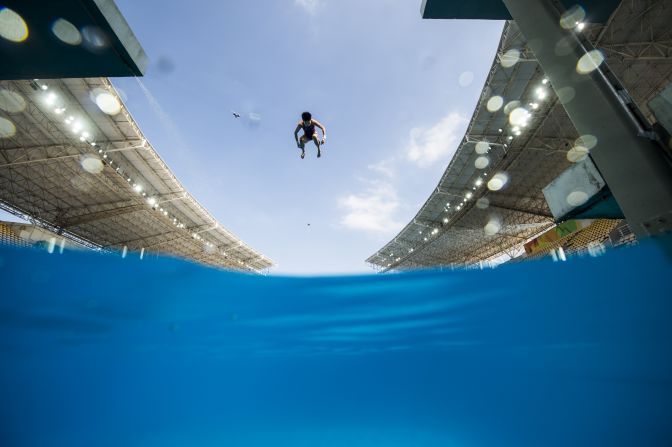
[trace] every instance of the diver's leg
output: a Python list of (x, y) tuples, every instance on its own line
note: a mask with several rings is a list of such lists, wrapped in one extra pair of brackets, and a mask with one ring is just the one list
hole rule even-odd
[(317, 147), (317, 156), (318, 158), (321, 157), (321, 153), (320, 148), (321, 145), (317, 133), (316, 133), (312, 135), (312, 139)]
[(305, 135), (302, 135), (300, 138), (299, 142), (299, 146), (301, 150), (300, 158), (303, 159), (305, 156), (305, 144), (307, 140)]

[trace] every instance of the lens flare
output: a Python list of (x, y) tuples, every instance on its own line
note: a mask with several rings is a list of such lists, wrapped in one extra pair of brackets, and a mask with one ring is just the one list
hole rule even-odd
[(15, 135), (16, 131), (15, 125), (9, 120), (0, 116), (0, 138), (7, 138), (11, 137)]
[(503, 97), (499, 96), (492, 96), (488, 101), (486, 106), (488, 111), (493, 112), (495, 112), (501, 109), (503, 105), (504, 100)]
[(488, 166), (490, 162), (489, 158), (484, 156), (479, 156), (481, 157), (476, 158), (474, 164), (477, 169), (484, 169)]
[(587, 53), (581, 57), (577, 63), (576, 70), (579, 74), (588, 74), (597, 69), (604, 61), (604, 55), (598, 50), (592, 50)]
[(577, 145), (570, 149), (567, 153), (567, 158), (569, 162), (576, 163), (582, 161), (588, 156), (589, 150), (583, 146)]
[(557, 90), (557, 94), (559, 101), (563, 104), (567, 104), (573, 100), (576, 94), (576, 90), (572, 87), (566, 86), (568, 87), (563, 87)]
[(504, 106), (504, 112), (507, 116), (508, 115), (515, 109), (520, 106), (521, 102), (517, 100), (514, 100), (509, 102)]
[(464, 71), (459, 77), (459, 85), (463, 87), (467, 87), (468, 86), (473, 82), (474, 76), (473, 72), (469, 71)]
[(484, 231), (486, 235), (491, 236), (496, 234), (500, 232), (502, 225), (501, 227), (501, 222), (497, 219), (495, 218), (491, 218), (484, 227)]
[(480, 141), (476, 143), (475, 148), (475, 152), (478, 154), (482, 155), (488, 153), (490, 147), (488, 142)]
[(82, 36), (78, 29), (70, 22), (62, 18), (58, 18), (53, 24), (51, 29), (53, 34), (61, 41), (69, 45), (76, 46), (82, 44)]
[(487, 184), (488, 188), (492, 191), (499, 191), (508, 183), (509, 179), (508, 175), (504, 173), (497, 173), (489, 180)]
[(581, 6), (575, 5), (563, 13), (560, 19), (560, 24), (562, 28), (567, 29), (573, 29), (586, 18), (586, 14), (585, 10)]
[(28, 37), (29, 31), (26, 23), (20, 15), (14, 11), (3, 6), (0, 10), (0, 37), (1, 37), (12, 42), (19, 43), (25, 41)]
[(500, 65), (505, 68), (509, 68), (513, 66), (519, 62), (521, 53), (518, 49), (511, 49), (506, 52), (500, 57)]
[(0, 89), (0, 109), (1, 109), (9, 113), (18, 113), (23, 111), (26, 107), (26, 103), (23, 97), (19, 94), (15, 92), (5, 89)]
[(490, 203), (489, 199), (483, 197), (479, 199), (478, 199), (475, 204), (477, 208), (482, 209), (486, 209), (489, 207)]
[(104, 167), (103, 163), (97, 156), (91, 155), (84, 155), (80, 160), (80, 164), (85, 171), (92, 174), (98, 174), (103, 171)]
[(589, 134), (586, 134), (581, 136), (575, 140), (575, 146), (582, 146), (588, 149), (589, 150), (595, 147), (598, 141), (597, 137), (593, 135)]
[(509, 115), (509, 121), (511, 125), (516, 126), (521, 126), (523, 127), (527, 125), (529, 119), (530, 119), (531, 115), (529, 111), (523, 107), (516, 107)]
[(95, 51), (101, 50), (105, 48), (109, 45), (109, 41), (107, 36), (104, 31), (97, 27), (93, 26), (87, 26), (82, 29), (81, 33), (83, 40), (84, 46), (90, 50)]
[(121, 112), (121, 104), (115, 95), (105, 91), (102, 91), (95, 94), (95, 102), (99, 109), (105, 113), (109, 115), (115, 115)]
[(588, 198), (588, 194), (583, 191), (578, 190), (570, 192), (566, 199), (567, 203), (571, 206), (578, 206), (582, 205), (587, 202)]

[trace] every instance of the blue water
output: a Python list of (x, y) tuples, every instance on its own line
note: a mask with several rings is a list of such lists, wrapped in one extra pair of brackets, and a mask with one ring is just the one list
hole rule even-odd
[(266, 277), (227, 273), (172, 259), (133, 259), (87, 253), (48, 254), (42, 251), (0, 248), (0, 446), (347, 446), (672, 446), (672, 262), (657, 244), (643, 244), (638, 247), (613, 251), (600, 258), (574, 258), (565, 263), (533, 262), (480, 271), (427, 271), (394, 275), (306, 278)]

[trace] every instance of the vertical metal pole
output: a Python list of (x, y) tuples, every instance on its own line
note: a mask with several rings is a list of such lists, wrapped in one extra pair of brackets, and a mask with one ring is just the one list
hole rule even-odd
[(590, 155), (607, 183), (633, 231), (638, 237), (658, 234), (672, 229), (672, 166), (660, 147), (653, 141), (643, 137), (641, 127), (620, 96), (599, 69), (586, 74), (579, 74), (576, 68), (580, 58), (593, 49), (580, 40), (575, 31), (562, 28), (560, 24), (561, 12), (552, 0), (503, 0), (556, 92), (562, 89), (573, 89), (574, 99), (563, 103), (567, 113), (580, 135), (594, 135), (597, 139), (597, 145), (591, 149)]

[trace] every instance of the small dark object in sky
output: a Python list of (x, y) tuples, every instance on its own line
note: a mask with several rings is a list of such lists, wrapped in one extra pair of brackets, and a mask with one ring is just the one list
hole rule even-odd
[(236, 118), (240, 118), (241, 115), (235, 112), (232, 112), (233, 116)]
[(307, 226), (310, 226), (312, 224), (308, 223)]

